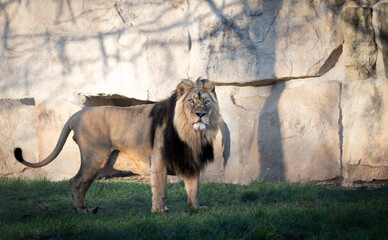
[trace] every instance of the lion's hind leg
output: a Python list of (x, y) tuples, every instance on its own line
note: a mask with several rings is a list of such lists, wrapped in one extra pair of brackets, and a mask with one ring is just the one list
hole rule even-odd
[(85, 195), (88, 187), (84, 184), (82, 173), (82, 167), (77, 174), (70, 181), (72, 197), (73, 201), (73, 205), (77, 212), (86, 213), (89, 211), (89, 210), (86, 205)]
[(98, 208), (90, 209), (87, 207), (85, 197), (87, 191), (93, 182), (97, 175), (100, 170), (104, 167), (108, 160), (110, 153), (109, 151), (106, 151), (94, 149), (96, 151), (91, 155), (81, 154), (81, 167), (77, 174), (70, 180), (71, 189), (73, 201), (73, 205), (77, 212), (86, 213), (96, 213)]

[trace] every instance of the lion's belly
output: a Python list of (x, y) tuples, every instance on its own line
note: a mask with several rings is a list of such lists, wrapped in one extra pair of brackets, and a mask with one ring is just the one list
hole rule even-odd
[(149, 165), (148, 160), (144, 155), (140, 154), (140, 155), (133, 152), (132, 153), (120, 152), (117, 154), (112, 155), (111, 159), (110, 160), (110, 165), (117, 170), (124, 171), (130, 171), (137, 174), (144, 175), (149, 175), (149, 170), (148, 172)]

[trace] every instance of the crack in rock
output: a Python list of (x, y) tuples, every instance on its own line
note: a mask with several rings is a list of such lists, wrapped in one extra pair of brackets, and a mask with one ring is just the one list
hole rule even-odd
[(119, 3), (116, 2), (114, 5), (115, 10), (122, 21), (127, 27), (132, 27), (132, 23), (128, 24), (126, 20), (125, 19), (122, 14), (122, 10), (120, 8)]

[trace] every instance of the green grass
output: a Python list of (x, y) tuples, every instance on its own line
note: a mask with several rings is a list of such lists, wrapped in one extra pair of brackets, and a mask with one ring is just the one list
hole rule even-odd
[(171, 211), (165, 214), (154, 214), (150, 212), (152, 195), (149, 184), (117, 181), (109, 182), (94, 182), (89, 191), (87, 197), (89, 207), (100, 206), (100, 211), (96, 214), (78, 214), (73, 211), (68, 181), (62, 182), (14, 180), (0, 178), (0, 239), (197, 239), (352, 239), (388, 239), (388, 188), (370, 190), (362, 188), (356, 190), (328, 189), (321, 185), (307, 184), (294, 184), (279, 182), (273, 183), (257, 182), (247, 186), (205, 183), (200, 183), (200, 203), (209, 207), (209, 210), (188, 211), (186, 205), (186, 197), (183, 183), (168, 184), (167, 204)]

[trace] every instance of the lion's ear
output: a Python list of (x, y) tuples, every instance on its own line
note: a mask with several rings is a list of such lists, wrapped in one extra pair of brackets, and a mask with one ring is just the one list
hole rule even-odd
[(183, 95), (184, 95), (185, 92), (189, 92), (194, 86), (194, 84), (191, 80), (185, 79), (181, 81), (177, 86), (176, 90), (178, 94), (178, 98)]

